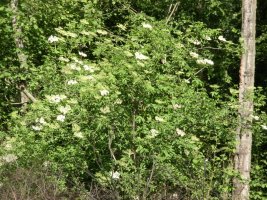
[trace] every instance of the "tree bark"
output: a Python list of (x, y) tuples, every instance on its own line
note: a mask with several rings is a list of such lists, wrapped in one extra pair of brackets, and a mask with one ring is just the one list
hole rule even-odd
[(254, 85), (255, 63), (255, 38), (256, 14), (256, 10), (257, 0), (242, 0), (242, 26), (243, 52), (241, 60), (240, 73), (239, 98), (239, 122), (236, 134), (236, 152), (234, 160), (235, 170), (239, 173), (240, 177), (234, 178), (233, 183), (234, 187), (232, 199), (235, 200), (249, 200), (249, 186), (250, 176), (251, 160), (252, 138), (252, 123), (253, 107)]
[[(19, 73), (23, 73), (27, 68), (27, 56), (24, 52), (24, 45), (22, 37), (22, 31), (20, 25), (19, 27), (18, 18), (18, 8), (19, 0), (11, 0), (10, 5), (12, 12), (12, 20), (13, 36), (15, 41), (17, 56), (18, 56), (18, 60), (20, 64)], [(24, 92), (27, 91), (26, 87), (26, 83), (25, 81), (21, 81), (17, 87), (19, 90), (20, 88), (20, 100), (24, 110), (27, 104), (30, 100), (29, 96)]]

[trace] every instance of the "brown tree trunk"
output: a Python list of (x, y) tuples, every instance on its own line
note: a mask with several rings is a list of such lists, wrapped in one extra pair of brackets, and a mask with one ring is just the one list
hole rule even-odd
[[(24, 52), (24, 45), (22, 37), (22, 31), (18, 21), (18, 6), (19, 0), (11, 0), (10, 5), (12, 12), (12, 18), (13, 36), (15, 41), (16, 49), (17, 54), (20, 65), (18, 72), (19, 73), (25, 73), (25, 72), (27, 68), (27, 56)], [(17, 86), (17, 87), (20, 91), (20, 99), (22, 106), (23, 104), (23, 109), (25, 109), (27, 104), (30, 100), (35, 101), (35, 99), (29, 92), (26, 87), (26, 83), (25, 81), (21, 81)]]
[(234, 157), (235, 170), (240, 174), (240, 178), (235, 178), (233, 182), (234, 187), (232, 199), (235, 200), (249, 200), (249, 183), (250, 179), (251, 157), (252, 135), (252, 126), (253, 104), (253, 100), (255, 65), (255, 42), (256, 10), (257, 0), (242, 0), (242, 26), (243, 52), (241, 60), (240, 73), (239, 98), (239, 122), (236, 135), (236, 143), (237, 141), (235, 159)]

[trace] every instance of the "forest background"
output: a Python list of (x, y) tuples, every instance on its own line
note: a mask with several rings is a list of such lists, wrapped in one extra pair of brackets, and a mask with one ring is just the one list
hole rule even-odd
[[(1, 0), (0, 5), (0, 73), (0, 199), (231, 199), (233, 189), (232, 180), (240, 175), (234, 170), (234, 156), (236, 144), (236, 131), (238, 124), (238, 92), (240, 61), (242, 51), (241, 26), (242, 20), (241, 1), (227, 0), (167, 0), (163, 1), (149, 0), (49, 0), (45, 2), (34, 0)], [(266, 113), (267, 77), (267, 1), (258, 0), (257, 16), (255, 93), (254, 98), (252, 159), (250, 189), (250, 199), (267, 199), (267, 143), (267, 118)]]

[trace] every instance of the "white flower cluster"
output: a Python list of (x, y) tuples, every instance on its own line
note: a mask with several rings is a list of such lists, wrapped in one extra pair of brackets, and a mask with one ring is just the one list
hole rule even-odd
[(207, 41), (211, 41), (211, 38), (209, 36), (205, 36), (205, 38)]
[(156, 116), (155, 119), (156, 121), (160, 122), (164, 122), (164, 119), (160, 117)]
[(178, 104), (174, 104), (173, 107), (174, 111), (175, 110), (182, 108), (182, 106)]
[(83, 64), (83, 61), (78, 59), (77, 57), (72, 57), (72, 60), (77, 63), (81, 65)]
[(100, 111), (104, 114), (110, 113), (111, 112), (109, 106), (105, 106), (105, 107), (100, 108)]
[(66, 114), (71, 110), (71, 107), (68, 105), (64, 106), (60, 106), (58, 109), (61, 113), (65, 115)]
[(87, 71), (91, 72), (92, 74), (95, 70), (94, 67), (87, 65), (83, 65), (84, 70)]
[(44, 125), (48, 124), (47, 123), (43, 117), (39, 118), (38, 118), (35, 120), (36, 124), (37, 125), (33, 125), (32, 128), (33, 130), (38, 131), (42, 130)]
[(198, 56), (200, 55), (194, 52), (191, 52), (189, 53), (191, 57), (196, 58), (200, 57)]
[(138, 60), (147, 60), (150, 58), (146, 56), (139, 52), (136, 52), (135, 54), (135, 58)]
[(145, 23), (143, 22), (142, 24), (143, 28), (144, 28), (152, 30), (153, 28), (151, 24)]
[(78, 54), (83, 57), (87, 57), (87, 54), (83, 53), (85, 52), (80, 52), (79, 50)]
[(60, 61), (67, 62), (71, 61), (67, 58), (65, 58), (61, 56), (57, 59)]
[(65, 95), (53, 95), (49, 96), (47, 95), (46, 97), (49, 101), (51, 103), (58, 103), (67, 98)]
[(78, 71), (82, 70), (81, 69), (81, 67), (77, 66), (77, 64), (76, 63), (72, 63), (69, 65), (70, 69)]
[(209, 65), (214, 65), (214, 62), (212, 60), (206, 59), (198, 59), (196, 62), (199, 64), (204, 65), (208, 64)]
[(68, 32), (70, 31), (66, 31), (62, 28), (61, 27), (54, 29), (59, 33), (64, 36), (76, 38), (78, 35), (76, 33)]
[(58, 115), (56, 119), (59, 121), (64, 122), (65, 119), (65, 115), (59, 114), (61, 115)]
[(219, 40), (223, 42), (227, 42), (227, 41), (223, 36), (219, 36), (218, 39)]
[(80, 132), (74, 132), (74, 137), (80, 138), (80, 139), (84, 138), (83, 133), (79, 131)]
[(114, 103), (119, 105), (122, 104), (123, 101), (121, 99), (117, 99)]
[(115, 180), (118, 180), (120, 177), (120, 173), (116, 171), (114, 172), (110, 172), (111, 178)]
[(78, 83), (76, 80), (70, 80), (66, 82), (68, 83), (66, 84), (70, 85), (74, 85)]
[(155, 129), (151, 129), (150, 131), (151, 135), (152, 138), (156, 137), (159, 133), (160, 132)]
[(182, 137), (186, 135), (186, 133), (185, 132), (178, 128), (176, 128), (176, 133), (177, 135)]
[(121, 24), (118, 24), (117, 27), (125, 31), (127, 29), (125, 25)]
[(59, 40), (60, 39), (56, 36), (51, 35), (50, 37), (49, 35), (48, 42), (51, 43), (58, 42)]
[(261, 125), (262, 129), (267, 130), (267, 126), (265, 125)]
[(109, 33), (107, 31), (103, 30), (97, 30), (96, 32), (99, 34), (103, 35), (107, 35)]
[(107, 96), (109, 93), (109, 91), (105, 89), (101, 90), (100, 91), (100, 95), (103, 96)]
[(206, 65), (206, 64), (210, 65), (214, 65), (214, 62), (211, 60), (207, 59), (197, 59), (198, 58), (199, 58), (199, 54), (198, 54), (194, 52), (189, 52), (189, 53), (191, 57), (196, 59), (198, 60), (196, 60), (197, 64)]
[(192, 43), (195, 45), (200, 45), (201, 43), (201, 42), (197, 40), (193, 40)]
[(65, 116), (71, 109), (72, 108), (68, 105), (64, 106), (61, 106), (57, 109), (62, 113), (58, 115), (57, 116), (56, 120), (62, 122), (64, 122), (66, 117)]
[(1, 160), (7, 163), (10, 163), (16, 161), (18, 157), (16, 155), (12, 154), (8, 154), (6, 155), (1, 157)]
[(32, 128), (33, 130), (38, 131), (42, 130), (43, 127), (41, 126), (33, 125)]

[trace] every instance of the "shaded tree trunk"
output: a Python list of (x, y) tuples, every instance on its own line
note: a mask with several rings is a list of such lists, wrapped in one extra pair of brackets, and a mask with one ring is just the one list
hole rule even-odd
[(252, 126), (253, 104), (254, 81), (255, 67), (255, 41), (256, 9), (256, 0), (242, 0), (242, 26), (243, 52), (241, 60), (240, 73), (239, 98), (239, 122), (236, 135), (236, 143), (237, 141), (235, 159), (234, 157), (235, 170), (240, 174), (240, 178), (235, 178), (233, 182), (234, 186), (233, 195), (232, 200), (249, 200), (249, 183), (250, 179), (251, 157), (252, 135)]
[[(24, 45), (22, 37), (22, 31), (18, 21), (18, 8), (19, 0), (11, 0), (10, 5), (12, 12), (12, 21), (13, 35), (15, 42), (18, 59), (20, 66), (18, 72), (19, 73), (25, 73), (27, 69), (27, 56), (24, 52)], [(17, 87), (20, 91), (20, 100), (23, 107), (25, 110), (26, 105), (30, 100), (35, 101), (35, 99), (29, 92), (26, 87), (26, 82), (23, 80), (21, 80)]]

